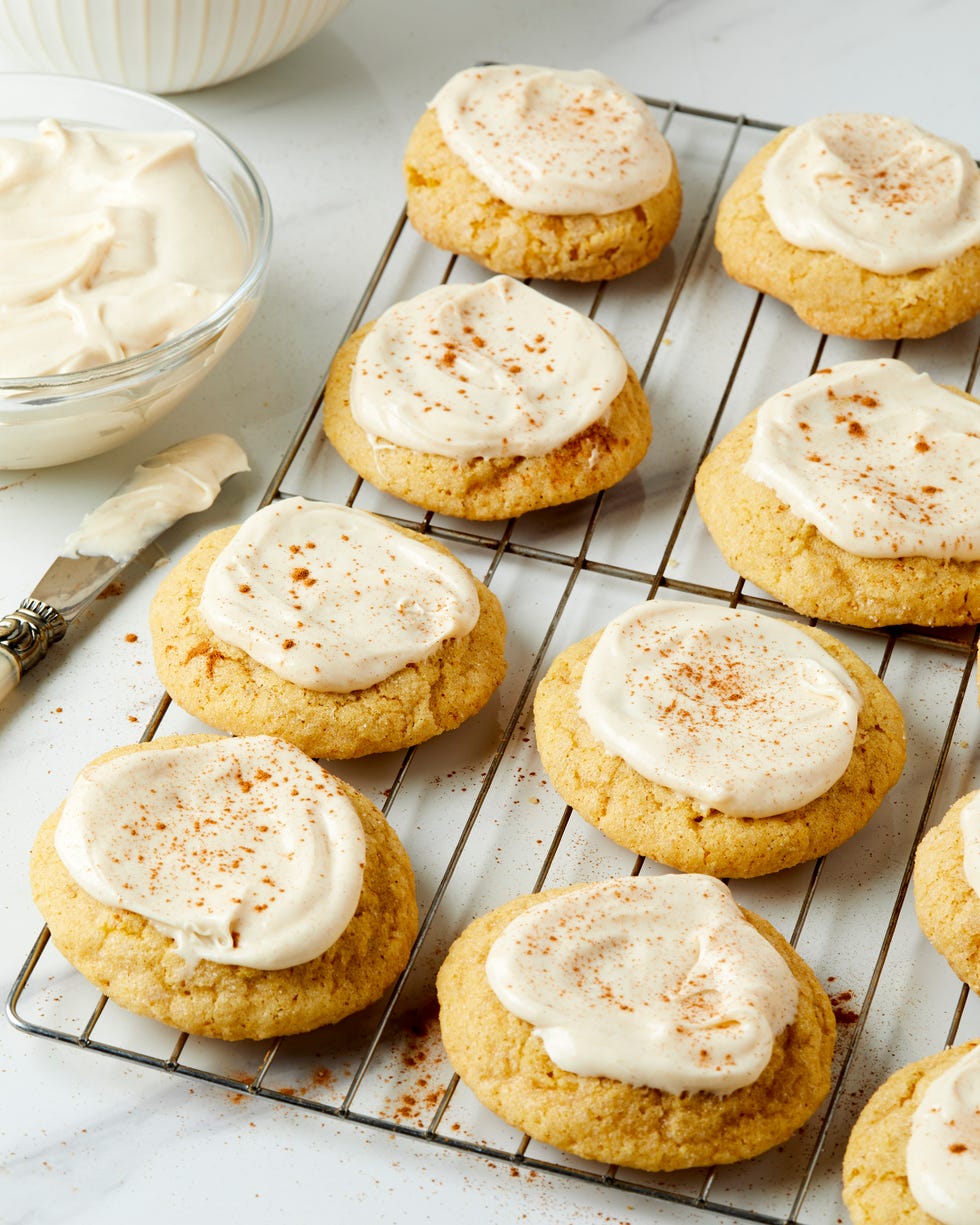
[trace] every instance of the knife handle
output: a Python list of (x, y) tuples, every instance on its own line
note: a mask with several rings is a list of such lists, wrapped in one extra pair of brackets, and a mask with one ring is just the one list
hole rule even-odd
[(14, 612), (0, 619), (0, 701), (16, 687), (23, 674), (43, 658), (51, 644), (60, 640), (66, 632), (67, 624), (59, 611), (52, 606), (35, 599), (25, 599)]
[(21, 674), (19, 662), (15, 656), (4, 648), (0, 648), (0, 703), (16, 686), (19, 682)]

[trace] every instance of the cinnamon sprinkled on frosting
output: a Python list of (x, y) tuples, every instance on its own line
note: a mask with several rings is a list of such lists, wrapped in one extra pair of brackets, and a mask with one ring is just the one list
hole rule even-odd
[(912, 1116), (910, 1137), (906, 1148), (906, 1165), (909, 1189), (916, 1202), (928, 1216), (944, 1225), (975, 1225), (980, 1219), (980, 1048), (974, 1047), (928, 1085)]
[(762, 180), (763, 202), (775, 226), (788, 242), (809, 250), (836, 252), (862, 267), (889, 276), (937, 266), (980, 243), (980, 171), (965, 148), (924, 131), (906, 120), (878, 114), (845, 113), (818, 117), (792, 130), (768, 162)]
[(744, 919), (726, 886), (713, 877), (691, 874), (614, 879), (548, 897), (515, 918), (493, 944), (485, 965), (489, 983), (505, 1008), (533, 1025), (550, 1058), (560, 1067), (584, 1076), (603, 1076), (676, 1094), (702, 1091), (724, 1095), (755, 1081), (770, 1061), (774, 1039), (795, 1017), (799, 991), (792, 973), (775, 949)]
[(462, 459), (544, 455), (600, 420), (625, 384), (629, 368), (618, 347), (602, 328), (582, 315), (508, 277), (499, 275), (483, 283), (439, 286), (390, 308), (379, 318), (360, 346), (350, 380), (350, 405), (353, 418), (372, 437), (419, 451)]
[(92, 764), (82, 771), (67, 797), (55, 835), (55, 848), (75, 882), (98, 901), (138, 913), (169, 938), (191, 968), (199, 959), (263, 969), (283, 969), (318, 957), (338, 939), (354, 914), (361, 893), (365, 836), (355, 809), (334, 780), (295, 747), (274, 737), (258, 736), (131, 752)]
[(348, 693), (374, 685), (408, 665), (426, 659), (443, 641), (469, 633), (479, 617), (479, 599), (473, 578), (461, 563), (443, 552), (393, 529), (374, 515), (346, 507), (294, 498), (269, 505), (250, 517), (212, 564), (204, 584), (200, 607), (202, 617), (221, 640), (236, 646), (283, 678), (310, 690)]
[(657, 194), (667, 185), (672, 165), (669, 148), (643, 102), (595, 70), (567, 71), (524, 65), (500, 65), (466, 70), (455, 75), (437, 94), (432, 104), (448, 146), (495, 195), (513, 207), (544, 214), (606, 214), (631, 207)]
[(580, 713), (599, 743), (646, 778), (672, 789), (706, 813), (713, 809), (731, 816), (762, 817), (792, 811), (825, 793), (841, 777), (851, 759), (861, 703), (860, 693), (847, 671), (816, 642), (792, 624), (743, 609), (724, 609), (686, 602), (651, 601), (628, 610), (604, 629), (586, 664), (579, 692)]
[(750, 457), (744, 468), (747, 476), (774, 490), (791, 510), (839, 547), (857, 556), (892, 558), (911, 556), (973, 560), (980, 558), (980, 505), (974, 492), (980, 465), (980, 406), (894, 359), (852, 361), (822, 371), (770, 398), (759, 409)]

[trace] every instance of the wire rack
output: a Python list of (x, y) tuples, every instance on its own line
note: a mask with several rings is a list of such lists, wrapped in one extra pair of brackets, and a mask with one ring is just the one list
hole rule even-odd
[[(898, 356), (942, 381), (971, 389), (980, 354), (976, 326), (967, 324), (938, 340), (885, 346), (823, 338), (797, 321), (785, 307), (727, 280), (711, 243), (716, 201), (739, 168), (778, 128), (770, 123), (647, 98), (677, 153), (685, 189), (684, 220), (671, 248), (652, 266), (617, 283), (541, 288), (602, 322), (618, 339), (648, 392), (654, 415), (654, 441), (644, 463), (615, 489), (582, 502), (503, 523), (476, 525), (416, 511), (356, 480), (321, 436), (318, 387), (262, 502), (296, 493), (355, 504), (443, 540), (499, 594), (508, 617), (508, 677), (489, 707), (457, 731), (404, 753), (339, 764), (336, 771), (379, 803), (409, 851), (417, 872), (421, 928), (408, 966), (385, 1002), (328, 1030), (266, 1044), (209, 1042), (127, 1015), (73, 972), (41, 933), (9, 995), (8, 1016), (23, 1031), (174, 1074), (514, 1165), (596, 1183), (735, 1220), (787, 1223), (841, 1220), (839, 1161), (853, 1120), (874, 1087), (896, 1068), (950, 1044), (959, 1032), (980, 1032), (976, 1002), (922, 938), (911, 910), (909, 883), (915, 846), (925, 829), (980, 778), (976, 699), (968, 695), (976, 632), (859, 631), (827, 627), (875, 668), (904, 707), (910, 754), (905, 774), (866, 829), (822, 861), (733, 886), (738, 901), (774, 922), (826, 983), (839, 1023), (831, 1094), (810, 1123), (778, 1149), (741, 1165), (658, 1176), (580, 1161), (522, 1136), (483, 1109), (453, 1074), (439, 1043), (433, 977), (450, 942), (470, 918), (522, 892), (616, 874), (661, 870), (614, 846), (562, 804), (540, 771), (529, 710), (536, 683), (555, 654), (642, 598), (688, 598), (787, 613), (723, 564), (691, 504), (695, 471), (714, 441), (766, 396), (824, 365), (856, 356)], [(402, 212), (346, 332), (393, 303), (441, 281), (480, 279), (486, 272), (428, 247), (407, 226)], [(197, 727), (164, 697), (142, 737)]]

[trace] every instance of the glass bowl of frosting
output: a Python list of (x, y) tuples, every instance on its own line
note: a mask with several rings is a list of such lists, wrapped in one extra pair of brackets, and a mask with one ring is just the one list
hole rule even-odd
[(271, 206), (263, 183), (243, 155), (209, 126), (167, 101), (102, 82), (40, 74), (0, 74), (0, 469), (45, 467), (86, 458), (124, 443), (160, 419), (198, 385), (242, 333), (257, 308), (266, 281), (272, 230)]

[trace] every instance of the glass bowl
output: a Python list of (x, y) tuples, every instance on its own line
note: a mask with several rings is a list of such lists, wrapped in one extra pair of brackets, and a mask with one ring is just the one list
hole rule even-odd
[(164, 416), (200, 382), (239, 337), (256, 310), (266, 281), (272, 233), (271, 205), (264, 184), (241, 153), (208, 125), (171, 103), (115, 85), (53, 74), (0, 74), (0, 137), (33, 138), (40, 120), (53, 117), (67, 126), (139, 131), (188, 130), (194, 133), (198, 158), (208, 179), (224, 200), (241, 232), (244, 254), (244, 273), (238, 286), (217, 310), (183, 333), (143, 353), (119, 361), (68, 374), (25, 378), (0, 378), (0, 468), (34, 468), (66, 463), (98, 454), (130, 440)]

